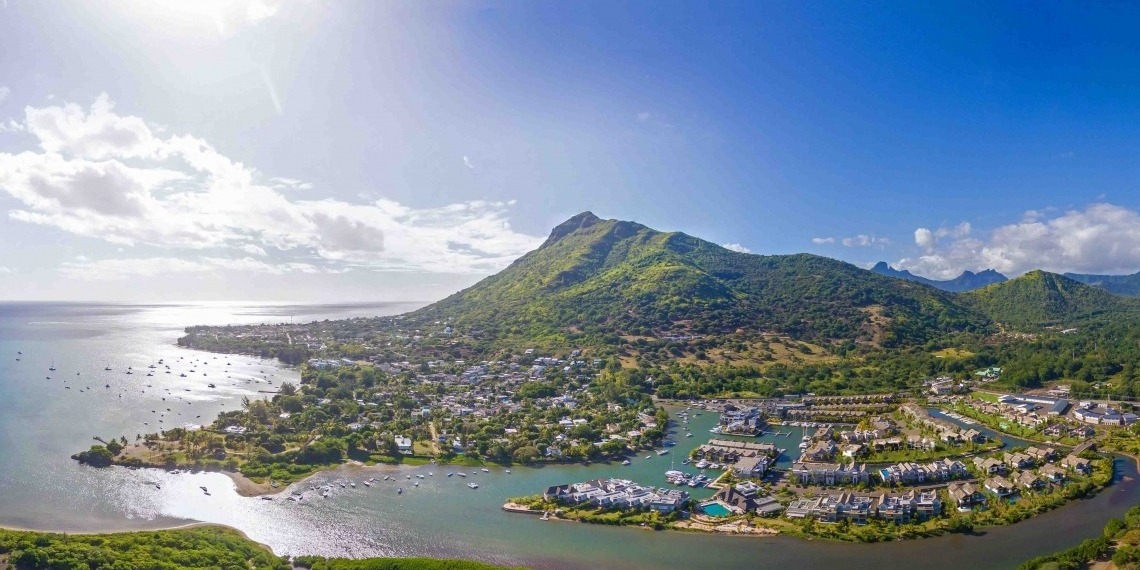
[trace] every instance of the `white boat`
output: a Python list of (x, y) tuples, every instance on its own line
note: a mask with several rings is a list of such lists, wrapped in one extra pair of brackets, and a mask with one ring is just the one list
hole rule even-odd
[(479, 469), (483, 472), (488, 473), (490, 472), (489, 469), (485, 468), (481, 468), (483, 469)]
[(628, 460), (624, 460), (621, 464), (625, 466), (627, 466), (631, 464), (632, 463)]
[(704, 469), (708, 467), (709, 466), (709, 462), (705, 459), (701, 459), (695, 466), (699, 469)]
[(669, 450), (667, 449), (663, 449), (658, 451), (657, 450), (657, 455), (661, 456), (669, 453)]
[(511, 472), (511, 470), (510, 469), (506, 469), (505, 472), (506, 474), (510, 474)]
[(466, 474), (462, 472), (458, 472), (457, 475), (461, 477), (464, 477), (468, 476)]
[(468, 483), (467, 486), (472, 489), (476, 489), (478, 488), (478, 484), (471, 482), (473, 483)]
[(364, 485), (369, 487), (371, 486), (371, 482), (369, 481), (364, 481)]
[(456, 474), (454, 472), (450, 472), (446, 475), (449, 477), (451, 477)]

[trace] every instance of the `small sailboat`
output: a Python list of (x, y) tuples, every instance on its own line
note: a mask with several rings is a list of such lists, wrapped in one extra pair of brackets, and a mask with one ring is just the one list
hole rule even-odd
[(54, 359), (52, 359), (52, 362), (49, 368), (49, 371), (55, 371), (56, 369), (56, 367), (54, 365)]

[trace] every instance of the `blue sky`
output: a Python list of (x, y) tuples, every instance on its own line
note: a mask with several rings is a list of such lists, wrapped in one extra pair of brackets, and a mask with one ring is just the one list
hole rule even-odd
[(582, 210), (688, 233), (762, 254), (809, 251), (865, 266), (880, 259), (934, 278), (991, 267), (1014, 276), (1028, 270), (1128, 273), (1140, 270), (1140, 33), (1140, 7), (1126, 3), (428, 2), (199, 1), (108, 0), (88, 3), (7, 0), (0, 14), (0, 240), (0, 298), (164, 300), (225, 299), (306, 300), (432, 300), (480, 279), (538, 244), (554, 224)]

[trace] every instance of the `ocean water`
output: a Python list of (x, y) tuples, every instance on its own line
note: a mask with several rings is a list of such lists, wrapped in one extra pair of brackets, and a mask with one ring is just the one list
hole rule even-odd
[[(172, 474), (157, 470), (95, 469), (78, 465), (68, 456), (93, 444), (93, 437), (128, 437), (162, 428), (208, 422), (220, 411), (238, 408), (243, 397), (259, 398), (282, 381), (298, 381), (296, 370), (256, 358), (208, 354), (179, 348), (173, 343), (187, 325), (303, 321), (399, 313), (412, 307), (394, 304), (314, 305), (187, 304), (151, 306), (0, 303), (0, 525), (65, 531), (104, 531), (161, 528), (201, 521), (231, 525), (282, 554), (319, 554), (333, 556), (417, 555), (460, 557), (541, 568), (810, 568), (846, 565), (909, 569), (916, 563), (935, 568), (1011, 568), (1024, 559), (1071, 545), (1098, 533), (1107, 519), (1140, 502), (1135, 465), (1118, 461), (1119, 483), (1105, 493), (1011, 527), (993, 529), (975, 536), (953, 536), (894, 544), (854, 545), (795, 539), (715, 536), (558, 522), (502, 512), (499, 507), (509, 497), (537, 493), (550, 485), (615, 475), (658, 486), (693, 446), (706, 441), (717, 418), (712, 414), (693, 417), (693, 438), (675, 437), (678, 444), (669, 455), (633, 458), (633, 465), (606, 464), (512, 468), (511, 475), (494, 466), (488, 474), (466, 467), (467, 478), (445, 476), (454, 466), (343, 468), (321, 474), (298, 488), (308, 492), (301, 504), (285, 500), (288, 489), (271, 501), (237, 496), (228, 477), (218, 474)], [(793, 427), (790, 437), (765, 437), (795, 456), (801, 432)], [(310, 484), (333, 485), (328, 499), (308, 490)], [(365, 486), (362, 480), (387, 474), (397, 480)], [(474, 491), (465, 485), (473, 480), (481, 485)]]

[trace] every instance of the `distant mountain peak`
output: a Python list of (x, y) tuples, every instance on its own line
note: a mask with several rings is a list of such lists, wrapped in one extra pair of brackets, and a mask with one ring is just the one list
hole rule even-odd
[(967, 291), (995, 283), (1006, 281), (1006, 277), (993, 269), (989, 269), (976, 273), (967, 270), (954, 279), (946, 280), (936, 280), (915, 275), (907, 270), (898, 270), (892, 267), (885, 262), (881, 261), (872, 267), (871, 271), (886, 276), (926, 284), (946, 291), (957, 292)]
[(570, 218), (556, 226), (551, 232), (544, 245), (555, 242), (576, 231), (582, 229), (592, 226), (603, 220), (590, 211), (585, 211)]

